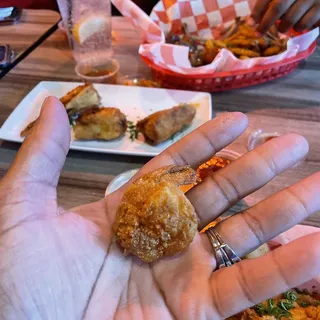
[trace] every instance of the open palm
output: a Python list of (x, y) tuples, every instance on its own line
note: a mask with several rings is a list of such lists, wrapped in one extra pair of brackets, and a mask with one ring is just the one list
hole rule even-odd
[[(222, 319), (308, 280), (317, 275), (320, 265), (320, 248), (316, 246), (320, 236), (316, 234), (300, 239), (259, 259), (243, 261), (229, 268), (213, 272), (215, 265), (212, 248), (206, 236), (198, 234), (186, 253), (147, 265), (134, 257), (124, 257), (112, 236), (112, 223), (125, 187), (99, 202), (79, 207), (67, 212), (58, 206), (56, 188), (69, 146), (70, 138), (68, 120), (63, 107), (56, 98), (49, 98), (44, 104), (39, 122), (23, 144), (12, 166), (0, 183), (0, 306), (2, 319), (170, 319)], [(209, 177), (201, 184), (190, 191), (187, 196), (193, 204), (198, 215), (200, 228), (216, 218), (240, 199), (262, 186), (278, 174), (304, 157), (308, 150), (307, 142), (299, 136), (288, 135), (273, 140)], [(294, 225), (320, 209), (320, 200), (318, 196), (320, 189), (319, 174), (290, 187), (249, 209), (219, 224), (218, 231), (226, 242), (241, 256)], [(246, 117), (237, 113), (212, 120), (168, 149), (145, 166), (134, 179), (157, 168), (170, 164), (189, 164), (194, 167), (206, 160), (241, 134), (247, 125)]]

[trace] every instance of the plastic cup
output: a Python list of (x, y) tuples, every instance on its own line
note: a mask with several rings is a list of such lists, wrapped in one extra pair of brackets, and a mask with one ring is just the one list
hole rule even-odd
[(81, 62), (76, 65), (75, 70), (76, 74), (84, 81), (90, 83), (105, 83), (116, 84), (117, 80), (118, 72), (120, 67), (118, 61), (110, 58), (107, 58), (102, 60), (90, 60)]
[(139, 170), (140, 169), (135, 169), (127, 171), (126, 171), (115, 177), (109, 184), (106, 190), (105, 195), (106, 196), (114, 192), (119, 189), (131, 179)]

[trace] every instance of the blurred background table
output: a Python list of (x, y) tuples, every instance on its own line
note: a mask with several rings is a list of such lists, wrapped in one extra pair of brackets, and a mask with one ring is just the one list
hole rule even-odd
[[(306, 137), (310, 144), (310, 152), (307, 160), (297, 168), (286, 171), (266, 186), (246, 199), (250, 206), (271, 194), (311, 174), (320, 170), (320, 51), (319, 46), (315, 53), (293, 73), (285, 78), (273, 82), (250, 88), (228, 92), (213, 94), (213, 110), (215, 115), (236, 110), (245, 112), (249, 118), (249, 127), (245, 134), (229, 147), (240, 153), (245, 153), (249, 134), (260, 128), (269, 132), (277, 131), (281, 133), (290, 132), (298, 133)], [(0, 123), (1, 125), (26, 94), (38, 83), (43, 80), (64, 81), (79, 81), (74, 71), (75, 64), (65, 35), (61, 30), (57, 30), (25, 59), (6, 75), (0, 82), (0, 96), (4, 97), (0, 103)], [(102, 197), (108, 184), (115, 175), (127, 170), (140, 167), (147, 162), (150, 158), (107, 154), (89, 153), (70, 151), (62, 174), (58, 190), (60, 204), (67, 208), (98, 200)], [(138, 54), (138, 49), (140, 42), (138, 33), (127, 21), (120, 17), (115, 17), (113, 21), (113, 29), (115, 37), (114, 46), (115, 57), (120, 63), (122, 75), (151, 77), (150, 71), (147, 66), (143, 64)], [(0, 169), (2, 176), (17, 152), (20, 145), (2, 141), (0, 147)], [(320, 213), (308, 219), (306, 223), (320, 227)]]
[[(54, 30), (56, 25), (60, 20), (60, 16), (58, 12), (47, 10), (23, 10), (22, 13), (21, 18), (18, 23), (11, 25), (0, 25), (0, 45), (9, 45), (14, 51), (14, 57), (12, 62), (19, 58), (23, 53), (30, 49), (39, 41), (40, 42), (42, 37), (46, 38), (50, 33), (51, 29)], [(1, 70), (0, 72), (0, 78), (1, 76)]]

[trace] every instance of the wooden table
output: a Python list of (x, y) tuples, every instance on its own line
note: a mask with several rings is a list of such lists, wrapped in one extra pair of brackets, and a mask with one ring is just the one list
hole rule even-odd
[[(240, 110), (248, 115), (250, 125), (246, 133), (231, 146), (236, 151), (243, 153), (247, 151), (246, 146), (249, 134), (255, 130), (261, 128), (270, 132), (277, 131), (282, 133), (289, 132), (295, 132), (304, 135), (310, 143), (310, 151), (308, 159), (298, 168), (285, 172), (265, 187), (246, 199), (250, 205), (294, 182), (315, 172), (320, 170), (320, 149), (319, 145), (320, 137), (320, 47), (316, 52), (307, 62), (302, 64), (297, 71), (285, 78), (263, 85), (231, 92), (213, 94), (213, 110), (217, 114), (228, 111)], [(70, 81), (78, 80), (74, 72), (74, 62), (64, 35), (61, 31), (57, 31), (0, 81), (0, 96), (5, 97), (0, 103), (0, 125), (4, 122), (10, 113), (20, 101), (40, 80), (59, 80)], [(104, 194), (106, 186), (114, 176), (126, 170), (141, 167), (149, 159), (143, 157), (123, 156), (89, 153), (70, 151), (62, 175), (58, 190), (60, 203), (67, 208), (100, 199)], [(150, 76), (150, 71), (141, 61), (137, 53), (140, 42), (138, 35), (131, 25), (122, 18), (114, 18), (113, 25), (116, 39), (114, 44), (115, 56), (120, 62), (122, 74), (133, 76)], [(3, 141), (0, 146), (0, 166), (3, 174), (15, 155), (20, 145)], [(308, 219), (308, 224), (320, 226), (320, 213)]]
[(0, 26), (0, 45), (9, 45), (13, 49), (15, 54), (13, 61), (14, 61), (23, 53), (34, 45), (37, 41), (42, 36), (60, 20), (60, 16), (58, 12), (51, 11), (47, 10), (23, 10), (20, 21), (16, 24), (12, 25), (6, 25)]

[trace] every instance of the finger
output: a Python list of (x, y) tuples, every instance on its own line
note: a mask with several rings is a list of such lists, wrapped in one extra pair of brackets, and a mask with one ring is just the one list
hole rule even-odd
[(297, 2), (293, 4), (291, 8), (289, 10), (281, 20), (281, 22), (279, 25), (278, 30), (283, 33), (287, 32), (291, 28), (304, 16), (309, 9), (313, 6), (314, 0), (298, 0)]
[(283, 16), (295, 1), (296, 0), (285, 0), (287, 1), (279, 0), (273, 0), (267, 11), (257, 29), (259, 32), (263, 33), (267, 32), (270, 28), (272, 26)]
[(258, 23), (262, 20), (263, 15), (267, 10), (272, 0), (257, 0), (251, 14), (251, 16), (257, 24)]
[(7, 174), (3, 181), (14, 185), (27, 184), (31, 184), (38, 187), (42, 190), (47, 187), (56, 188), (62, 167), (63, 167), (67, 153), (69, 149), (70, 137), (69, 121), (64, 107), (58, 99), (51, 97), (44, 101), (41, 111), (40, 116), (31, 132), (24, 141)]
[(320, 189), (320, 172), (312, 176), (305, 179), (296, 184), (281, 191), (243, 212), (223, 221), (216, 226), (217, 231), (225, 242), (231, 246), (238, 255), (242, 257), (281, 233), (291, 228), (304, 220), (309, 216), (320, 210), (320, 199), (319, 195)]
[(303, 137), (293, 134), (292, 134), (273, 139), (243, 156), (230, 164), (225, 168), (210, 175), (200, 184), (189, 191), (187, 195), (189, 199), (194, 206), (200, 220), (200, 230), (240, 200), (263, 186), (284, 170), (291, 167), (303, 158), (304, 158), (308, 151), (308, 143)]
[(318, 275), (320, 267), (320, 249), (319, 245), (320, 237), (320, 233), (315, 233), (292, 242), (289, 244), (279, 248), (268, 254), (257, 259), (243, 261), (237, 264), (232, 267), (221, 270), (212, 274), (210, 281), (212, 289), (213, 299), (216, 308), (223, 319), (255, 305), (265, 300), (276, 296), (300, 285), (310, 280)]
[(303, 31), (309, 29), (310, 29), (319, 22), (320, 18), (320, 4), (316, 4), (303, 16), (295, 26), (295, 30), (298, 31)]

